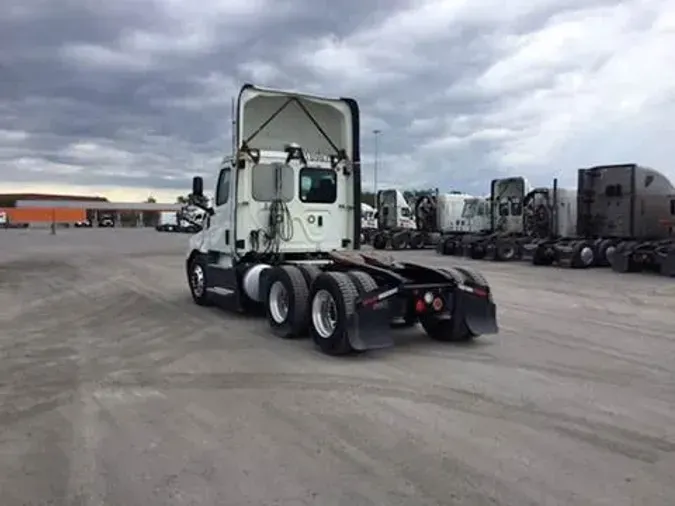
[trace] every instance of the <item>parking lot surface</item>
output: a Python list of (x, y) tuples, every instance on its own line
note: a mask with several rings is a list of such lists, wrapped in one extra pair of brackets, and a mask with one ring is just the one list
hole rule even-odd
[(400, 257), (437, 265), (468, 264), (480, 269), (491, 283), (498, 305), (501, 333), (464, 346), (431, 342), (420, 329), (396, 331), (396, 348), (337, 360), (319, 354), (309, 340), (283, 341), (269, 334), (266, 322), (192, 304), (183, 269), (188, 236), (144, 230), (91, 230), (59, 231), (54, 237), (47, 231), (0, 230), (0, 505), (37, 505), (323, 505), (487, 505), (672, 506), (675, 493), (675, 281), (646, 275), (619, 275), (606, 270), (578, 271), (462, 260), (426, 252), (396, 253)]

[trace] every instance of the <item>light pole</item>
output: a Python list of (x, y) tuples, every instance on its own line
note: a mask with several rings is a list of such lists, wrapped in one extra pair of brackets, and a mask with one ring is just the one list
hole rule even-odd
[(377, 176), (378, 170), (379, 140), (379, 136), (382, 130), (376, 129), (373, 130), (374, 138), (374, 175), (373, 173), (375, 208), (378, 204), (377, 199)]

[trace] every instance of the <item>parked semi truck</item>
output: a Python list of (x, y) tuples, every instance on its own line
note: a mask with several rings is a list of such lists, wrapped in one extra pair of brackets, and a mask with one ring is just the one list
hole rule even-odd
[(375, 208), (366, 203), (362, 202), (361, 205), (361, 240), (362, 244), (371, 244), (374, 233), (377, 232), (377, 225), (376, 212)]
[(404, 249), (407, 245), (410, 235), (410, 231), (416, 230), (416, 225), (412, 209), (401, 191), (395, 189), (379, 190), (376, 195), (376, 211), (377, 231), (372, 234), (372, 243), (374, 248), (380, 250), (390, 247), (392, 249)]
[(596, 244), (602, 244), (607, 258), (613, 270), (620, 272), (631, 272), (643, 270), (655, 271), (667, 276), (675, 276), (675, 189), (667, 177), (658, 171), (635, 163), (599, 166), (578, 170), (578, 230), (580, 235), (595, 239)]
[(443, 217), (452, 217), (456, 212), (456, 203), (451, 211), (441, 211), (442, 207), (447, 204), (439, 203), (439, 228), (443, 231), (436, 247), (437, 252), (446, 255), (463, 254), (465, 247), (465, 243), (468, 244), (489, 233), (491, 229), (491, 202), (489, 197), (482, 197), (466, 196), (461, 203), (461, 211), (458, 219)]
[[(511, 178), (492, 181), (491, 227), (485, 234), (472, 238), (464, 246), (463, 253), (473, 258), (486, 258), (494, 260), (525, 259), (537, 265), (554, 264), (579, 268), (611, 265), (614, 270), (624, 272), (649, 269), (671, 276), (675, 274), (675, 233), (675, 191), (669, 180), (658, 171), (635, 164), (620, 164), (578, 169), (578, 184), (575, 190), (559, 188), (555, 179), (551, 188), (530, 188), (525, 178)], [(448, 246), (443, 252), (457, 252)]]
[(389, 246), (393, 249), (420, 249), (436, 246), (444, 235), (451, 234), (467, 228), (467, 222), (462, 216), (465, 200), (472, 197), (460, 192), (452, 192), (444, 194), (439, 194), (438, 190), (417, 196), (412, 203), (412, 208), (405, 200), (400, 192), (396, 191), (396, 207), (408, 216), (408, 210), (412, 209), (412, 220), (401, 223), (399, 214), (394, 214), (393, 219), (390, 209), (394, 206), (386, 202), (394, 202), (393, 189), (391, 194), (382, 193), (383, 208), (383, 214), (379, 224), (379, 236), (372, 242), (377, 249), (383, 249)]
[(209, 215), (204, 230), (192, 236), (185, 265), (189, 287), (195, 304), (206, 305), (218, 302), (243, 312), (263, 307), (271, 330), (281, 338), (293, 338), (309, 334), (324, 354), (337, 355), (391, 346), (391, 326), (410, 326), (419, 322), (430, 337), (444, 341), (465, 341), (479, 335), (498, 333), (495, 305), (487, 281), (478, 271), (461, 267), (438, 268), (407, 262), (397, 262), (380, 254), (360, 251), (361, 195), (359, 112), (356, 100), (328, 98), (261, 88), (246, 84), (237, 99), (234, 154), (220, 162), (213, 208), (200, 202), (204, 190), (202, 177), (193, 178), (192, 199)]

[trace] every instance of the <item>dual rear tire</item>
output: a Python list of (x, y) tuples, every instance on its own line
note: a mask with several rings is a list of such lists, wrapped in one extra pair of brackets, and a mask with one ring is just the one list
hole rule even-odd
[(349, 341), (349, 325), (354, 314), (356, 300), (361, 291), (366, 292), (376, 288), (375, 282), (368, 274), (361, 272), (323, 272), (311, 266), (294, 266), (286, 265), (273, 268), (268, 277), (266, 297), (266, 312), (270, 327), (277, 336), (287, 339), (310, 336), (321, 351), (329, 355), (344, 355), (354, 351)]

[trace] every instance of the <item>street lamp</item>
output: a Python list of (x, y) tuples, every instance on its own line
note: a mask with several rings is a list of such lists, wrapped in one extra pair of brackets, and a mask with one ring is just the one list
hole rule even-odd
[(374, 172), (373, 176), (374, 180), (374, 196), (376, 205), (377, 207), (377, 176), (378, 170), (379, 140), (379, 136), (382, 130), (376, 129), (372, 132), (374, 135)]

